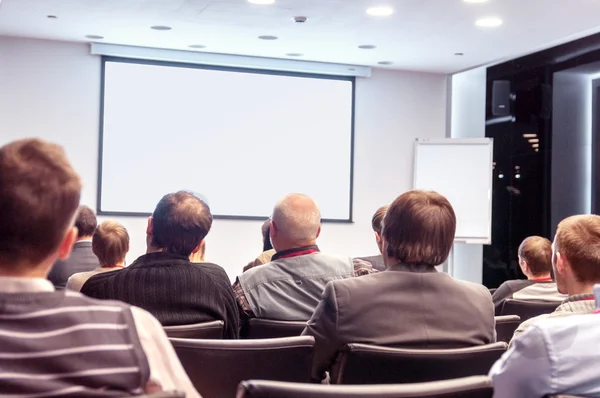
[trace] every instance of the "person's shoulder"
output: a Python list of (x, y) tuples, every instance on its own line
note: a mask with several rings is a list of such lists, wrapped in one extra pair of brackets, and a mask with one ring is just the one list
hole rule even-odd
[(111, 307), (120, 308), (124, 310), (129, 310), (132, 306), (121, 301), (115, 300), (98, 299), (86, 295), (79, 292), (69, 290), (65, 293), (67, 298), (79, 300), (85, 304), (90, 306)]
[(223, 278), (230, 280), (224, 268), (214, 263), (206, 262), (199, 262), (197, 263), (191, 263), (194, 269), (204, 272), (216, 277)]
[(483, 297), (487, 300), (491, 298), (491, 294), (488, 288), (481, 284), (468, 281), (459, 280), (454, 278), (452, 278), (458, 288), (469, 292), (476, 295)]

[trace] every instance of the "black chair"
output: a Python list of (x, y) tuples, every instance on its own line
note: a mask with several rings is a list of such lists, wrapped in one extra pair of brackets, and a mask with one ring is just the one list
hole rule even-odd
[(205, 339), (222, 339), (224, 331), (224, 321), (218, 320), (220, 321), (215, 321), (188, 325), (166, 326), (163, 327), (168, 337), (173, 338)]
[(344, 397), (355, 398), (361, 397), (372, 398), (378, 397), (385, 398), (410, 398), (414, 397), (429, 398), (441, 397), (446, 398), (491, 398), (493, 394), (493, 387), (488, 377), (482, 376), (477, 376), (451, 380), (412, 384), (379, 385), (361, 386), (349, 386), (306, 384), (250, 380), (242, 382), (238, 388), (237, 398), (340, 398)]
[(537, 316), (554, 312), (561, 302), (557, 301), (544, 301), (522, 300), (508, 299), (504, 302), (500, 316), (501, 315), (518, 315), (522, 322)]
[(306, 321), (285, 321), (265, 319), (251, 318), (243, 333), (243, 338), (252, 339), (275, 338), (300, 336), (306, 325)]
[(257, 379), (296, 382), (309, 382), (313, 357), (314, 338), (309, 336), (275, 339), (249, 340), (210, 340), (170, 339), (183, 366), (195, 387), (203, 397), (208, 398), (216, 397), (220, 398), (235, 397), (237, 386), (242, 380)]
[(492, 366), (508, 348), (506, 343), (501, 342), (492, 344), (456, 349), (409, 349), (386, 347), (362, 344), (347, 344), (340, 352), (331, 372), (331, 384), (379, 384), (414, 383), (453, 379), (471, 376), (487, 375)]
[(495, 316), (495, 325), (497, 337), (497, 342), (504, 342), (509, 343), (513, 336), (515, 331), (521, 323), (520, 317), (516, 315), (507, 315), (503, 316)]
[(491, 295), (493, 295), (497, 290), (497, 288), (490, 288), (489, 290)]

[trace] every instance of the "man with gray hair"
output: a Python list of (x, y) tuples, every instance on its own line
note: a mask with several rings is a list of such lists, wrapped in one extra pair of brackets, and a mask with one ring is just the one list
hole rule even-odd
[(289, 194), (278, 201), (274, 208), (271, 220), (270, 235), (271, 241), (276, 253), (270, 262), (248, 270), (238, 277), (234, 285), (234, 290), (242, 318), (264, 318), (280, 320), (296, 320), (305, 321), (309, 319), (319, 301), (326, 284), (330, 281), (368, 274), (376, 272), (369, 263), (359, 260), (353, 260), (349, 257), (341, 257), (329, 255), (320, 252), (316, 242), (321, 230), (320, 222), (321, 218), (319, 207), (313, 199), (303, 194)]

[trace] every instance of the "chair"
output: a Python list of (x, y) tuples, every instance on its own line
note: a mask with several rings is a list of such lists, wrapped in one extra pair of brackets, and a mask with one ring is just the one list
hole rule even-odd
[(496, 316), (495, 320), (497, 339), (498, 342), (504, 342), (509, 343), (513, 336), (515, 331), (521, 323), (520, 317), (517, 315), (507, 315), (503, 316)]
[(273, 338), (300, 336), (306, 325), (306, 321), (285, 321), (265, 319), (251, 318), (248, 323), (247, 327), (243, 334), (243, 338), (252, 339)]
[(501, 315), (518, 315), (523, 322), (529, 319), (540, 315), (554, 312), (561, 302), (557, 301), (544, 301), (522, 300), (508, 299), (504, 302), (500, 316)]
[(295, 382), (309, 382), (313, 357), (314, 338), (310, 336), (288, 338), (251, 340), (212, 340), (170, 339), (184, 368), (198, 392), (204, 397), (216, 397), (220, 398), (235, 397), (237, 386), (241, 381), (251, 379), (259, 379)]
[(340, 352), (331, 372), (331, 384), (380, 384), (413, 383), (443, 380), (472, 376), (487, 375), (492, 366), (507, 349), (507, 344), (502, 342), (492, 344), (456, 349), (409, 349), (386, 347), (362, 344), (347, 344)]
[(224, 321), (218, 320), (220, 321), (215, 321), (188, 325), (166, 326), (163, 327), (168, 337), (173, 338), (205, 339), (222, 339), (224, 330)]
[(432, 398), (436, 397), (451, 398), (491, 398), (493, 394), (493, 388), (488, 376), (474, 376), (460, 379), (411, 384), (356, 386), (305, 384), (252, 380), (242, 382), (238, 388), (237, 398), (340, 398), (344, 397), (355, 398), (361, 397), (372, 398), (378, 397), (387, 398), (407, 398), (411, 397)]
[(489, 291), (492, 296), (497, 290), (497, 288), (490, 288)]

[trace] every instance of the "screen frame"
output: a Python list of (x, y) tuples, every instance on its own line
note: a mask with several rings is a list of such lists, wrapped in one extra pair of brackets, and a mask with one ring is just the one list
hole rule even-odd
[[(136, 64), (171, 67), (197, 69), (240, 73), (284, 76), (316, 79), (350, 81), (352, 90), (351, 99), (350, 165), (349, 198), (349, 213), (347, 219), (322, 219), (321, 222), (334, 223), (353, 223), (354, 166), (355, 124), (356, 80), (354, 76), (342, 76), (270, 70), (198, 64), (140, 59), (106, 56), (101, 56), (101, 65), (99, 132), (98, 155), (98, 171), (96, 207), (98, 216), (141, 217), (149, 217), (153, 213), (139, 212), (106, 211), (102, 209), (102, 176), (104, 132), (105, 75), (107, 62)], [(267, 216), (238, 216), (213, 214), (213, 219), (234, 220), (245, 220), (264, 221)]]

